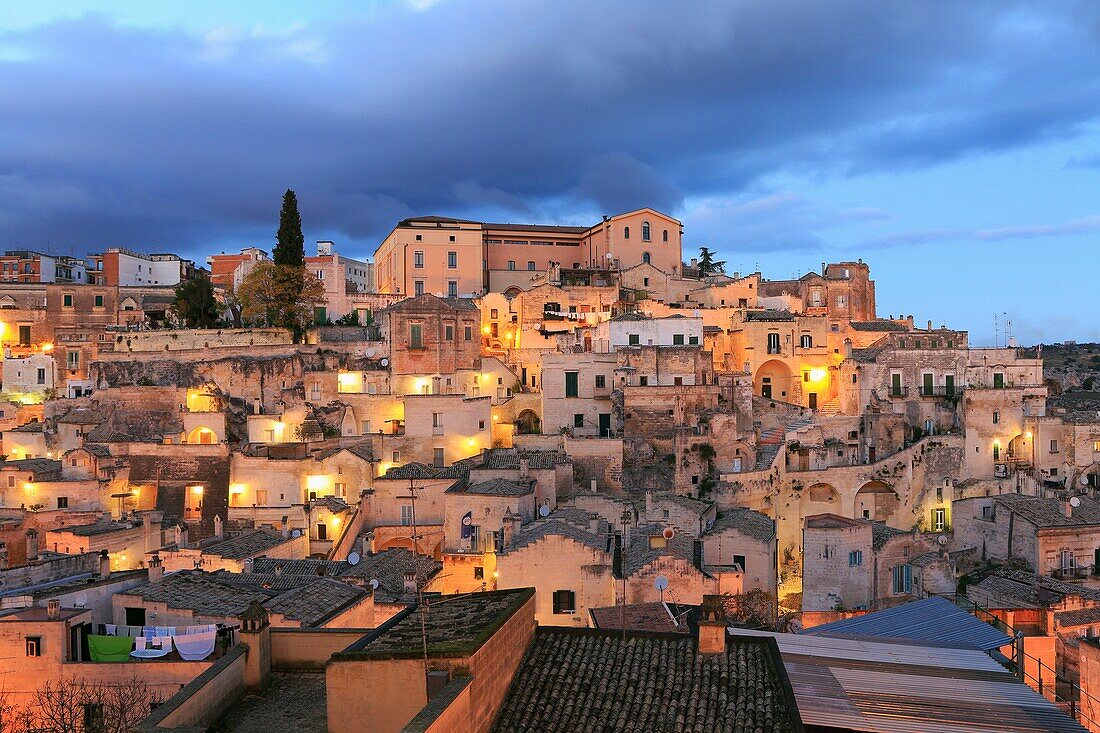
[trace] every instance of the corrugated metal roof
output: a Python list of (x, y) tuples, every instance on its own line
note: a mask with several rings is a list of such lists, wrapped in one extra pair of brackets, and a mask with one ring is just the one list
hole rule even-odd
[(806, 629), (801, 633), (809, 635), (906, 641), (989, 651), (1011, 643), (1011, 638), (948, 600), (938, 597), (931, 597), (890, 608)]
[(803, 724), (871, 733), (976, 733), (1084, 733), (1085, 728), (1026, 685), (983, 652), (971, 649), (880, 642), (822, 636), (785, 634), (731, 628), (731, 633), (742, 635), (766, 635), (775, 638), (793, 688)]

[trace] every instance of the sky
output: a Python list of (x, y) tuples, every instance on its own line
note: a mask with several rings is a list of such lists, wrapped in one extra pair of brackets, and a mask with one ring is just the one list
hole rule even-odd
[(306, 240), (332, 239), (344, 255), (366, 258), (401, 217), (436, 214), (493, 221), (592, 224), (601, 216), (649, 206), (678, 217), (684, 224), (685, 259), (703, 245), (718, 251), (730, 270), (783, 279), (821, 268), (821, 262), (864, 259), (876, 280), (879, 313), (969, 329), (975, 346), (1004, 341), (1006, 320), (1018, 342), (1100, 341), (1096, 291), (1100, 248), (1100, 2), (804, 2), (652, 2), (423, 0), (274, 2), (0, 1), (0, 247), (84, 254), (115, 245), (143, 251), (174, 251), (203, 263), (207, 254), (273, 244), (282, 192), (289, 187), (298, 193)]

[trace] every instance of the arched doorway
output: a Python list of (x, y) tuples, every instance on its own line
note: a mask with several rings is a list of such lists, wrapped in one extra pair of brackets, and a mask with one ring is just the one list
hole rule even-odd
[(515, 422), (517, 433), (522, 434), (541, 434), (541, 420), (535, 412), (529, 409), (525, 409), (519, 413)]
[(1014, 437), (1009, 441), (1007, 449), (1006, 462), (1021, 468), (1031, 465), (1033, 453), (1033, 442), (1027, 433), (1022, 433)]
[(520, 288), (515, 286), (511, 286), (505, 290), (503, 294), (509, 300), (513, 299), (519, 295), (523, 292)]
[(754, 393), (762, 397), (788, 402), (793, 402), (792, 395), (793, 384), (791, 370), (784, 362), (774, 359), (766, 362), (759, 367), (754, 378)]
[(218, 442), (217, 435), (209, 428), (200, 426), (191, 431), (188, 437), (188, 442), (195, 444), (211, 445)]
[(884, 522), (890, 519), (896, 512), (900, 504), (900, 499), (897, 493), (886, 483), (875, 479), (864, 484), (856, 493), (854, 501), (853, 517), (857, 519), (870, 519)]

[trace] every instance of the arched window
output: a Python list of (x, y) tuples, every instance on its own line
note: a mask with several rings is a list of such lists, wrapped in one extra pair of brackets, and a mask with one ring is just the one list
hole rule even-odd
[(644, 252), (642, 256), (642, 262), (645, 264), (650, 264), (651, 262), (651, 257), (649, 252)]
[(643, 221), (642, 226), (642, 241), (645, 242), (651, 241), (651, 232), (650, 223), (647, 221)]
[(623, 235), (624, 239), (629, 239), (630, 237), (630, 231), (629, 226), (624, 226)]
[(665, 229), (662, 234), (662, 241), (664, 242), (668, 242), (668, 231), (669, 230)]

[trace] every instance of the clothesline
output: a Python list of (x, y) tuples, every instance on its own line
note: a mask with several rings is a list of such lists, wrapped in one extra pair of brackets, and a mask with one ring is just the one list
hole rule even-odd
[(112, 636), (142, 637), (149, 639), (160, 637), (171, 637), (218, 631), (218, 626), (213, 624), (186, 626), (130, 626), (110, 624), (104, 624), (105, 635)]

